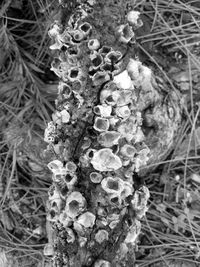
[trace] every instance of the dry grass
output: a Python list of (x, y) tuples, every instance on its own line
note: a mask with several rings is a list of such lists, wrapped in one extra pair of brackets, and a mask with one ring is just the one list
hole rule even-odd
[[(193, 78), (193, 71), (200, 69), (199, 59), (200, 53), (200, 47), (199, 43), (200, 39), (199, 31), (200, 23), (200, 6), (199, 1), (167, 1), (161, 0), (153, 1), (137, 1), (138, 5), (148, 19), (151, 24), (151, 31), (144, 36), (138, 38), (142, 50), (151, 62), (157, 66), (171, 86), (177, 89), (172, 82), (170, 74), (171, 63), (182, 71), (187, 71), (188, 75), (188, 90), (183, 92), (185, 99), (183, 108), (185, 119), (172, 154), (167, 160), (158, 163), (153, 166), (157, 168), (154, 173), (151, 173), (146, 181), (151, 191), (151, 199), (149, 203), (149, 210), (143, 224), (143, 232), (139, 246), (137, 261), (139, 267), (150, 266), (148, 267), (165, 266), (175, 267), (186, 266), (199, 266), (200, 264), (200, 199), (199, 195), (200, 191), (200, 160), (199, 119), (200, 106), (198, 101), (196, 89)], [(153, 42), (153, 54), (147, 49)], [(199, 182), (194, 181), (192, 177), (195, 174)]]
[[(0, 22), (0, 51), (1, 55), (0, 64), (0, 122), (2, 126), (0, 133), (0, 183), (1, 187), (0, 198), (0, 247), (4, 249), (0, 255), (0, 264), (2, 259), (6, 257), (8, 266), (45, 266), (45, 259), (43, 255), (43, 244), (47, 242), (46, 234), (45, 219), (46, 215), (45, 208), (45, 204), (47, 196), (47, 190), (50, 183), (48, 179), (44, 180), (38, 172), (34, 177), (29, 169), (25, 166), (30, 157), (28, 148), (33, 148), (33, 141), (35, 144), (43, 142), (43, 133), (45, 125), (54, 109), (55, 92), (54, 87), (55, 76), (49, 72), (52, 56), (48, 48), (49, 44), (48, 29), (54, 18), (54, 14), (55, 0), (17, 1), (4, 1), (0, 8), (1, 19)], [(31, 155), (31, 159), (37, 162), (37, 158)]]

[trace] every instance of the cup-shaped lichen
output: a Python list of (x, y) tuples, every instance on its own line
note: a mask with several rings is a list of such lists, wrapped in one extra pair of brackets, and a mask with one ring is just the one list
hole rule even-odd
[[(56, 109), (45, 131), (45, 140), (48, 144), (48, 148), (55, 157), (48, 165), (53, 174), (52, 179), (54, 185), (50, 188), (49, 199), (49, 213), (48, 218), (56, 232), (57, 236), (54, 241), (54, 266), (59, 267), (67, 266), (71, 267), (84, 266), (106, 267), (117, 266), (132, 266), (134, 262), (134, 250), (140, 230), (140, 219), (145, 215), (149, 193), (148, 189), (143, 185), (138, 185), (135, 180), (135, 172), (140, 173), (143, 167), (164, 155), (163, 149), (169, 150), (176, 132), (176, 128), (180, 120), (180, 112), (176, 111), (173, 118), (168, 117), (169, 112), (152, 71), (140, 61), (135, 53), (135, 30), (142, 25), (139, 12), (134, 9), (133, 1), (95, 0), (60, 0), (61, 10), (60, 20), (55, 22), (49, 32), (53, 42), (50, 48), (56, 53), (51, 69), (59, 76), (58, 95), (55, 103)], [(154, 143), (150, 142), (154, 136)]]

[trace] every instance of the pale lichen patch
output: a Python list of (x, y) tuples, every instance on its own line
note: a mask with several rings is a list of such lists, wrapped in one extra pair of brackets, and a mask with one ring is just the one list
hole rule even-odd
[(91, 161), (91, 163), (96, 170), (101, 171), (113, 171), (121, 168), (122, 167), (122, 163), (120, 159), (117, 155), (113, 154), (112, 150), (108, 148), (103, 148), (105, 149), (100, 149), (100, 150), (95, 152), (93, 157)]
[(127, 90), (125, 89), (130, 89), (132, 86), (132, 82), (127, 70), (124, 70), (123, 72), (113, 77), (115, 78), (113, 80), (119, 88), (123, 89)]

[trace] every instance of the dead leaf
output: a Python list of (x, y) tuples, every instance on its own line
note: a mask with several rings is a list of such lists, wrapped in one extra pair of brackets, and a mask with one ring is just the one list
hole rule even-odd
[(1, 251), (0, 254), (0, 266), (3, 267), (8, 267), (8, 263), (7, 258), (5, 252), (6, 251)]
[(0, 213), (0, 220), (5, 228), (10, 231), (13, 230), (14, 226), (14, 224), (12, 220), (11, 221), (11, 217), (7, 214), (8, 213), (1, 210)]

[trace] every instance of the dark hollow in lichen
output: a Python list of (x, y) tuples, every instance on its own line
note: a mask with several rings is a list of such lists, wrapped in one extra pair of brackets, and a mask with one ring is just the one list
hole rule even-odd
[(71, 201), (69, 204), (69, 208), (71, 212), (75, 214), (78, 213), (79, 209), (79, 202), (78, 202), (75, 200)]
[(108, 188), (114, 190), (118, 191), (119, 187), (119, 186), (118, 182), (109, 180), (107, 183)]

